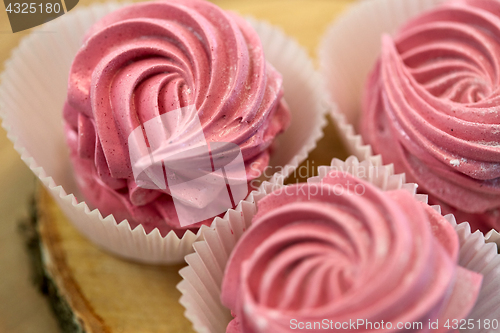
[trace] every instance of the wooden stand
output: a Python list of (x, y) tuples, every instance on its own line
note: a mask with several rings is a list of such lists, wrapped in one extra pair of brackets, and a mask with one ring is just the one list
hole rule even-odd
[[(183, 265), (169, 266), (154, 266), (129, 262), (109, 254), (96, 247), (83, 237), (67, 220), (46, 190), (40, 186), (38, 191), (36, 209), (36, 226), (39, 237), (34, 237), (31, 242), (38, 274), (38, 280), (43, 291), (48, 295), (52, 306), (60, 322), (64, 332), (191, 332), (191, 324), (183, 315), (184, 309), (178, 302), (181, 293), (175, 287), (181, 279), (177, 272)], [(36, 251), (36, 242), (40, 250)]]

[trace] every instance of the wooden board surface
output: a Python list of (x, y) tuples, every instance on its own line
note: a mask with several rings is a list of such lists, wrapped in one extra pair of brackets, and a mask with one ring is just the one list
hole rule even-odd
[[(86, 318), (87, 332), (188, 332), (190, 325), (182, 315), (183, 309), (176, 303), (180, 295), (174, 287), (180, 278), (177, 274), (178, 267), (157, 267), (127, 262), (105, 253), (88, 242), (65, 220), (49, 196), (42, 192), (40, 202), (43, 207), (40, 230), (46, 256), (53, 259), (47, 267), (62, 295), (80, 315)], [(28, 198), (34, 190), (34, 177), (13, 149), (4, 132), (0, 130), (0, 216), (0, 332), (57, 332), (57, 326), (46, 303), (31, 284), (28, 266), (28, 258), (23, 248), (16, 221), (26, 214)], [(306, 48), (312, 57), (316, 57), (316, 47), (322, 33), (335, 16), (343, 10), (350, 0), (268, 0), (236, 1), (213, 1), (225, 9), (234, 10), (244, 15), (251, 15), (279, 26)], [(331, 123), (325, 130), (325, 137), (304, 165), (313, 166), (328, 164), (332, 157), (346, 158)], [(29, 31), (11, 34), (6, 14), (3, 7), (0, 11), (0, 70), (11, 51)], [(76, 8), (95, 2), (90, 0), (81, 0)]]
[[(176, 287), (181, 278), (177, 271), (183, 266), (157, 266), (140, 264), (126, 261), (106, 253), (94, 246), (71, 226), (47, 192), (41, 186), (37, 202), (38, 212), (38, 225), (43, 259), (48, 276), (55, 284), (59, 295), (49, 295), (53, 298), (59, 296), (65, 300), (75, 315), (85, 332), (191, 332), (191, 325), (183, 316), (184, 309), (178, 302), (180, 295)], [(57, 314), (67, 316), (67, 312)], [(65, 316), (65, 320), (71, 320)]]

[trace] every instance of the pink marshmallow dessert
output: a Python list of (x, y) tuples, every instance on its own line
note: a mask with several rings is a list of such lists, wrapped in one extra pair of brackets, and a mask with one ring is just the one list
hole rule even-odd
[[(371, 332), (367, 324), (384, 322), (391, 327), (397, 323), (422, 323), (422, 327), (413, 331), (426, 333), (428, 323), (438, 321), (443, 323), (466, 318), (476, 302), (482, 282), (482, 276), (458, 265), (459, 240), (453, 226), (440, 214), (424, 203), (416, 201), (411, 194), (402, 189), (382, 192), (369, 183), (333, 170), (319, 183), (300, 184), (276, 190), (259, 201), (257, 213), (252, 220), (252, 225), (236, 245), (227, 264), (222, 285), (221, 301), (236, 315), (227, 328), (227, 333), (290, 332), (290, 328), (314, 328), (314, 322), (321, 322), (322, 328), (336, 329), (335, 323), (355, 322), (359, 332)], [(450, 331), (443, 327), (434, 332)], [(346, 192), (337, 196), (341, 189)]]
[(430, 202), (441, 206), (444, 212), (454, 214), (458, 222), (468, 221), (473, 229), (479, 229), (485, 233), (493, 229), (500, 230), (500, 1), (468, 0), (451, 0), (423, 13), (404, 24), (393, 37), (386, 35), (382, 36), (380, 56), (366, 84), (359, 130), (366, 142), (372, 146), (374, 153), (382, 155), (384, 163), (393, 163), (397, 172), (405, 172), (409, 181), (418, 183), (420, 192), (428, 194)]
[[(66, 217), (84, 236), (103, 249), (130, 260), (158, 264), (183, 263), (185, 255), (193, 252), (193, 244), (233, 207), (252, 197), (251, 189), (258, 189), (265, 180), (287, 177), (305, 160), (321, 137), (327, 111), (321, 79), (305, 49), (278, 27), (250, 17), (244, 19), (202, 0), (171, 1), (132, 4), (102, 3), (81, 7), (43, 25), (51, 34), (34, 32), (25, 37), (7, 61), (0, 85), (0, 101), (3, 125), (21, 157), (45, 187)], [(36, 93), (26, 97), (26, 86)]]
[(392, 166), (377, 166), (368, 161), (359, 162), (351, 156), (347, 161), (333, 160), (331, 166), (318, 168), (320, 176), (309, 178), (307, 183), (285, 186), (271, 183), (256, 197), (255, 208), (241, 207), (241, 219), (248, 221), (248, 229), (241, 235), (230, 235), (227, 225), (239, 219), (238, 211), (206, 235), (205, 241), (193, 244), (197, 252), (186, 257), (189, 266), (179, 271), (184, 279), (178, 286), (183, 295), (180, 301), (197, 332), (258, 333), (283, 332), (320, 332), (324, 330), (341, 330), (365, 332), (455, 332), (462, 322), (470, 323), (468, 332), (493, 332), (497, 329), (500, 312), (500, 257), (496, 244), (487, 244), (479, 232), (472, 234), (468, 223), (456, 224), (453, 215), (442, 216), (438, 206), (427, 205), (427, 196), (416, 194), (416, 185), (404, 183), (404, 174), (394, 175)]
[(71, 67), (67, 99), (64, 109), (65, 132), (78, 185), (88, 203), (105, 215), (113, 214), (117, 221), (127, 219), (133, 229), (141, 224), (147, 234), (157, 228), (163, 237), (173, 230), (180, 238), (186, 229), (197, 230), (201, 224), (210, 224), (214, 215), (203, 221), (186, 226), (180, 225), (170, 188), (150, 188), (139, 185), (133, 168), (130, 135), (137, 129), (177, 110), (182, 110), (182, 115), (171, 124), (173, 134), (160, 126), (149, 132), (148, 149), (155, 150), (151, 137), (160, 137), (157, 141), (173, 142), (182, 149), (193, 145), (194, 138), (200, 137), (207, 142), (229, 142), (237, 145), (241, 152), (248, 182), (258, 177), (268, 165), (274, 138), (287, 128), (290, 122), (290, 112), (283, 98), (282, 76), (266, 61), (259, 37), (251, 25), (235, 14), (226, 12), (211, 3), (200, 0), (166, 1), (138, 3), (119, 9), (101, 19), (88, 31)]

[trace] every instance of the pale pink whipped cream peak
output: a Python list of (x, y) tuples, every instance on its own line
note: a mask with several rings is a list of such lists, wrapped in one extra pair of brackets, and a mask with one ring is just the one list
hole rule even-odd
[(409, 21), (392, 37), (388, 35), (383, 36), (380, 57), (366, 84), (360, 130), (366, 142), (372, 146), (376, 155), (381, 153), (384, 163), (394, 163), (396, 172), (405, 172), (408, 181), (418, 183), (422, 192), (430, 195), (430, 202), (442, 205), (443, 213), (454, 213), (458, 222), (469, 221), (474, 229), (479, 228), (485, 232), (493, 228), (500, 228), (500, 2), (495, 0), (454, 0), (439, 6)]
[[(292, 185), (272, 192), (258, 202), (258, 209), (250, 227), (236, 245), (226, 266), (221, 291), (222, 303), (230, 309), (235, 317), (227, 327), (227, 333), (290, 332), (294, 323), (321, 322), (325, 319), (334, 322), (366, 321), (392, 323), (423, 322), (422, 332), (427, 332), (429, 320), (445, 323), (447, 319), (465, 319), (477, 300), (483, 276), (458, 265), (459, 242), (457, 233), (448, 221), (429, 206), (417, 200), (405, 190), (382, 191), (367, 182), (338, 171), (331, 171), (322, 181)], [(362, 326), (356, 332), (372, 331)], [(441, 326), (436, 332), (447, 332), (446, 328)], [(398, 330), (381, 330), (390, 332)]]
[[(135, 182), (127, 140), (133, 131), (147, 122), (173, 110), (187, 110), (177, 126), (186, 126), (186, 131), (178, 130), (177, 136), (167, 138), (180, 145), (189, 141), (190, 137), (182, 137), (183, 133), (191, 131), (189, 120), (197, 116), (206, 142), (230, 142), (238, 145), (241, 150), (248, 180), (255, 178), (268, 165), (273, 139), (289, 125), (290, 117), (283, 95), (281, 75), (265, 59), (258, 35), (246, 21), (232, 13), (226, 12), (211, 3), (200, 0), (169, 0), (134, 4), (122, 8), (104, 17), (88, 31), (70, 69), (67, 101), (64, 108), (65, 131), (78, 184), (87, 202), (105, 215), (113, 213), (117, 221), (127, 218), (132, 227), (142, 224), (147, 234), (156, 227), (163, 236), (173, 229), (180, 236), (186, 229), (180, 226), (169, 192), (139, 187)], [(156, 133), (160, 138), (166, 133)]]

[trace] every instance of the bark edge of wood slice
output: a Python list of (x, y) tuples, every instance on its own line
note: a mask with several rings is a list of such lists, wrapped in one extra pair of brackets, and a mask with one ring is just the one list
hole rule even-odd
[(111, 333), (166, 332), (193, 332), (191, 323), (184, 317), (184, 308), (178, 301), (181, 295), (175, 286), (182, 280), (177, 271), (184, 265), (166, 266), (157, 266), (136, 263), (119, 258), (104, 251), (88, 241), (72, 226), (45, 188), (40, 184), (37, 188), (30, 221), (22, 227), (33, 264), (35, 282), (48, 298), (61, 327), (62, 332), (84, 332), (88, 333), (103, 332)]

